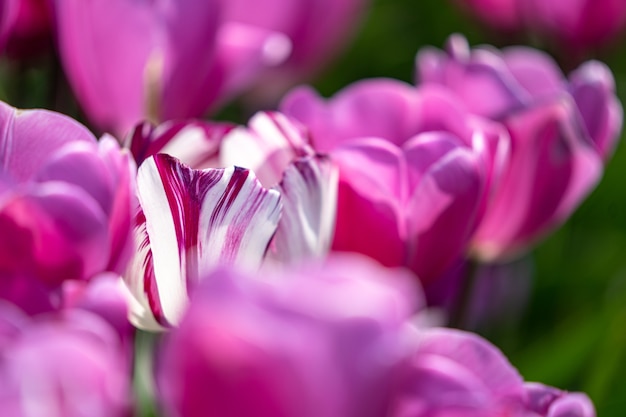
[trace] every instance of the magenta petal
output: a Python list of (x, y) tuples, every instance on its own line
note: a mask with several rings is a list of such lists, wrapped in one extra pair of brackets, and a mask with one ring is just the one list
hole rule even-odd
[(95, 137), (84, 126), (64, 115), (44, 110), (31, 110), (23, 111), (15, 109), (3, 103), (0, 103), (0, 172), (6, 173), (17, 181), (23, 181), (33, 178), (40, 168), (45, 165), (51, 155), (64, 145), (75, 142), (85, 142), (89, 144), (95, 144)]
[(123, 0), (98, 0), (89, 2), (55, 1), (60, 54), (70, 82), (88, 116), (102, 128), (111, 129), (121, 136), (136, 123), (150, 116), (162, 119), (197, 116), (206, 110), (207, 103), (199, 97), (211, 97), (211, 93), (198, 88), (210, 74), (214, 57), (212, 49), (217, 29), (218, 9), (217, 1), (204, 1), (184, 0), (153, 2), (130, 2)]
[(525, 398), (523, 380), (498, 349), (485, 340), (473, 334), (451, 329), (426, 329), (421, 331), (421, 337), (417, 348), (399, 386), (401, 389), (396, 399), (396, 410), (391, 415), (400, 417), (465, 416), (515, 415), (514, 411), (521, 411)]
[(586, 128), (591, 138), (596, 145), (599, 153), (605, 160), (611, 155), (619, 139), (622, 127), (623, 111), (621, 104), (615, 96), (615, 81), (609, 68), (603, 63), (596, 61), (591, 61), (584, 64), (571, 74), (571, 91)]
[(326, 157), (310, 157), (297, 160), (287, 168), (281, 181), (277, 188), (281, 195), (283, 204), (282, 214), (271, 249), (272, 257), (280, 260), (284, 263), (299, 261), (309, 258), (322, 258), (329, 252), (334, 232), (337, 203), (337, 196), (338, 174), (337, 167)]
[(564, 89), (564, 77), (556, 62), (547, 54), (541, 51), (527, 47), (510, 47), (503, 50), (502, 57), (508, 69), (520, 85), (535, 98), (550, 96), (558, 93)]
[(419, 184), (414, 190), (406, 208), (408, 215), (409, 244), (407, 250), (407, 263), (417, 274), (423, 283), (428, 283), (437, 278), (458, 258), (462, 255), (476, 227), (483, 198), (486, 173), (479, 157), (468, 149), (457, 148), (448, 153), (424, 173)]
[(34, 274), (51, 286), (55, 286), (67, 279), (86, 279), (105, 268), (109, 256), (108, 223), (106, 217), (97, 203), (81, 189), (71, 185), (55, 182), (51, 182), (43, 184), (36, 185), (3, 199), (0, 206), (2, 221), (5, 225), (4, 230), (9, 231), (1, 237), (6, 241), (0, 245), (14, 248), (3, 257), (3, 263), (11, 264), (10, 270)]
[(572, 102), (564, 98), (528, 110), (511, 117), (506, 123), (509, 129), (513, 143), (510, 165), (477, 233), (475, 240), (477, 252), (488, 259), (501, 256), (509, 256), (523, 249), (552, 227), (564, 221), (598, 181), (602, 173), (602, 162), (593, 145), (586, 137), (577, 123)]
[[(187, 301), (187, 295), (205, 270), (209, 270), (222, 263), (235, 264), (254, 268), (260, 264), (270, 240), (276, 229), (280, 212), (280, 199), (277, 192), (264, 189), (251, 171), (240, 168), (193, 170), (164, 153), (149, 158), (140, 168), (138, 175), (138, 191), (141, 207), (135, 228), (136, 239), (139, 249), (126, 275), (126, 280), (133, 294), (139, 301), (136, 321), (138, 325), (151, 328), (176, 324), (182, 313)], [(156, 320), (150, 319), (153, 314)]]

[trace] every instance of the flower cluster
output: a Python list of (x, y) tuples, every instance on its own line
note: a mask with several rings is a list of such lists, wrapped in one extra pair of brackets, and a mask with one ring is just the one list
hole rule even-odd
[[(598, 184), (621, 136), (623, 114), (611, 69), (600, 61), (587, 61), (566, 75), (547, 53), (528, 47), (471, 47), (462, 35), (452, 35), (443, 50), (426, 46), (417, 53), (413, 83), (383, 77), (357, 80), (326, 99), (311, 86), (289, 87), (317, 73), (337, 52), (367, 5), (363, 0), (152, 0), (8, 0), (0, 4), (0, 46), (18, 69), (55, 52), (68, 82), (64, 93), (52, 89), (55, 104), (73, 94), (89, 126), (102, 134), (99, 138), (74, 118), (52, 110), (21, 110), (0, 101), (0, 415), (20, 417), (85, 417), (90, 416), (239, 417), (596, 417), (590, 397), (525, 380), (496, 345), (468, 329), (523, 304), (529, 291), (511, 265), (520, 264), (535, 245), (563, 224)], [(262, 102), (245, 125), (199, 118), (246, 90), (245, 112)], [(506, 25), (521, 24), (516, 5), (476, 1), (475, 12), (487, 3)], [(580, 29), (586, 43), (603, 37)], [(539, 16), (529, 1), (525, 16)]]

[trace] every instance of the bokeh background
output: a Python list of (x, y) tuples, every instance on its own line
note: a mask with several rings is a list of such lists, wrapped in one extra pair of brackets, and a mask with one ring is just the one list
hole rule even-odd
[[(586, 391), (594, 401), (599, 417), (624, 416), (626, 408), (626, 145), (620, 144), (608, 165), (601, 183), (565, 225), (539, 244), (528, 259), (531, 265), (532, 277), (511, 276), (511, 279), (531, 279), (531, 290), (527, 305), (518, 318), (493, 326), (481, 326), (477, 330), (501, 348), (527, 381), (538, 381), (569, 390)], [(391, 77), (413, 83), (414, 57), (419, 48), (428, 45), (442, 47), (449, 35), (456, 32), (465, 35), (472, 45), (486, 43), (498, 46), (520, 43), (521, 39), (497, 35), (446, 0), (375, 0), (347, 49), (312, 84), (325, 95), (330, 95), (354, 81), (370, 77)], [(63, 76), (57, 66), (47, 63), (20, 67), (4, 62), (0, 66), (0, 98), (18, 107), (50, 107), (50, 97), (56, 97), (55, 107), (85, 121), (64, 84)], [(594, 57), (607, 63), (613, 71), (620, 100), (626, 99), (626, 36), (611, 46), (593, 53)], [(214, 117), (244, 124), (252, 110), (241, 101), (235, 101)]]

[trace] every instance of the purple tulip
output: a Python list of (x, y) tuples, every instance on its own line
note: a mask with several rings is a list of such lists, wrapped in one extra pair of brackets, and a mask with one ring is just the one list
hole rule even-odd
[(12, 28), (17, 17), (18, 9), (18, 5), (17, 0), (5, 0), (0, 3), (0, 51), (4, 50), (4, 46), (10, 34)]
[(510, 32), (528, 32), (535, 36), (544, 38), (570, 54), (582, 55), (586, 50), (606, 44), (615, 39), (626, 27), (626, 4), (620, 0), (584, 0), (573, 2), (566, 0), (456, 0), (458, 4), (466, 10), (493, 28)]
[(282, 104), (282, 111), (303, 123), (309, 129), (312, 145), (320, 152), (330, 152), (331, 158), (339, 167), (340, 179), (334, 249), (364, 253), (389, 266), (406, 266), (415, 271), (424, 284), (433, 281), (462, 254), (483, 212), (491, 185), (497, 182), (508, 151), (508, 137), (499, 125), (469, 114), (455, 98), (442, 89), (428, 87), (419, 89), (395, 80), (378, 79), (359, 82), (347, 88), (328, 101), (323, 100), (309, 88), (297, 89), (286, 97)]
[[(280, 114), (260, 113), (251, 120), (248, 127), (233, 128), (199, 122), (167, 123), (155, 128), (146, 123), (138, 126), (130, 136), (128, 145), (139, 163), (138, 191), (142, 209), (137, 218), (135, 228), (137, 244), (140, 249), (126, 274), (126, 280), (136, 300), (133, 310), (133, 320), (137, 326), (152, 330), (176, 325), (186, 306), (188, 297), (201, 276), (221, 263), (245, 265), (256, 269), (264, 262), (290, 263), (305, 259), (325, 256), (329, 249), (334, 224), (336, 201), (336, 169), (326, 158), (314, 155), (298, 126)], [(173, 156), (191, 164), (185, 165)]]
[(162, 0), (155, 2), (139, 2), (128, 0), (97, 0), (88, 2), (55, 0), (59, 49), (67, 76), (82, 106), (89, 117), (99, 128), (110, 129), (121, 138), (137, 122), (147, 119), (157, 122), (177, 118), (198, 117), (217, 101), (239, 89), (253, 79), (260, 70), (282, 61), (288, 52), (289, 42), (283, 35), (254, 26), (228, 21), (221, 18), (220, 0)]
[(451, 329), (430, 329), (421, 331), (417, 348), (403, 369), (394, 392), (393, 403), (389, 416), (394, 417), (494, 417), (504, 416), (525, 417), (595, 417), (594, 407), (586, 395), (579, 393), (568, 393), (538, 384), (524, 384), (523, 379), (498, 349), (485, 340), (473, 334)]
[(270, 102), (279, 98), (286, 89), (303, 80), (309, 78), (317, 72), (344, 47), (348, 38), (368, 5), (369, 0), (224, 0), (225, 14), (228, 20), (261, 27), (273, 31), (283, 33), (290, 39), (292, 46), (291, 55), (283, 64), (267, 72), (257, 84), (255, 93)]
[(412, 277), (406, 271), (385, 269), (364, 258), (332, 258), (325, 266), (314, 265), (258, 277), (227, 269), (217, 270), (205, 279), (192, 298), (190, 307), (179, 327), (170, 333), (157, 364), (157, 382), (165, 409), (180, 417), (210, 416), (335, 417), (384, 417), (398, 361), (405, 356), (408, 345), (404, 337), (407, 320), (422, 302), (409, 294), (420, 294), (412, 285)]
[(38, 416), (71, 417), (125, 417), (130, 415), (130, 375), (115, 332), (107, 323), (96, 316), (83, 311), (69, 311), (57, 316), (39, 316), (33, 319), (24, 316), (7, 304), (0, 304), (0, 354), (3, 359), (0, 369), (0, 415), (16, 417)]
[(565, 79), (556, 65), (546, 54), (530, 48), (518, 47), (498, 51), (487, 47), (470, 50), (464, 38), (455, 35), (450, 39), (447, 52), (430, 49), (421, 50), (417, 58), (417, 72), (420, 83), (443, 85), (454, 91), (473, 113), (490, 118), (505, 125), (511, 137), (511, 159), (505, 170), (500, 184), (474, 239), (474, 251), (483, 260), (503, 259), (518, 254), (553, 228), (564, 222), (597, 183), (602, 173), (603, 161), (609, 158), (618, 140), (622, 123), (622, 108), (615, 95), (613, 78), (608, 68), (599, 62), (587, 62)]
[(129, 154), (120, 150), (114, 138), (104, 137), (98, 142), (88, 130), (76, 122), (60, 114), (42, 110), (20, 111), (0, 102), (0, 221), (2, 232), (0, 239), (0, 270), (7, 285), (2, 287), (2, 294), (28, 310), (38, 310), (40, 306), (27, 298), (28, 288), (43, 296), (48, 292), (58, 290), (61, 283), (67, 280), (87, 280), (102, 271), (123, 272), (132, 252), (131, 218), (136, 204), (134, 193), (135, 168)]
[[(0, 5), (0, 9), (5, 8), (5, 10), (12, 8), (14, 15), (12, 21), (9, 22), (0, 17), (0, 32), (7, 31), (7, 39), (6, 52), (10, 57), (18, 59), (27, 59), (35, 56), (47, 50), (51, 50), (52, 44), (52, 8), (49, 0), (3, 0), (4, 5)], [(0, 40), (0, 51), (2, 48), (2, 43)]]

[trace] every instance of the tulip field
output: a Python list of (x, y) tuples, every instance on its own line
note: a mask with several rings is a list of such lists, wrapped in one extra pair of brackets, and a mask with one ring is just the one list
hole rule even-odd
[(0, 417), (619, 417), (626, 407), (626, 151), (622, 142), (626, 93), (626, 1), (619, 0), (11, 0), (0, 0)]

